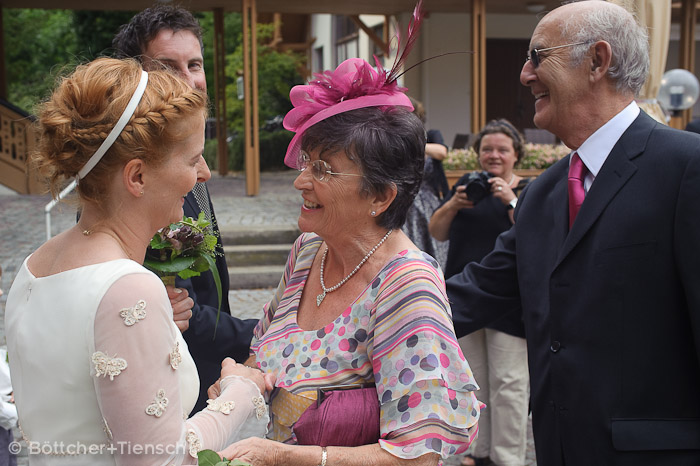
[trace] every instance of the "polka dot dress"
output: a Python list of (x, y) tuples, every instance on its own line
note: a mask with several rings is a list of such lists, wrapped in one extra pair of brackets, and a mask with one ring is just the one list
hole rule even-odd
[[(261, 369), (276, 374), (276, 387), (313, 401), (318, 387), (375, 382), (380, 406), (380, 445), (394, 455), (404, 458), (415, 458), (426, 453), (438, 453), (445, 457), (465, 452), (474, 437), (481, 406), (473, 392), (478, 388), (455, 337), (441, 273), (435, 260), (421, 251), (405, 250), (394, 256), (352, 304), (340, 312), (334, 321), (319, 330), (303, 331), (296, 323), (297, 309), (310, 267), (323, 240), (313, 234), (302, 234), (294, 245), (280, 286), (265, 310), (265, 316), (257, 326), (251, 348)], [(303, 412), (304, 402), (293, 409), (290, 402), (272, 402), (271, 416), (283, 418), (288, 426)], [(272, 436), (279, 435), (275, 440), (293, 442), (289, 429), (273, 429)]]

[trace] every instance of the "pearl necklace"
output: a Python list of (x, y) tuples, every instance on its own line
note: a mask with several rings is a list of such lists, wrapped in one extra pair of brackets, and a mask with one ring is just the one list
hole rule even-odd
[(394, 229), (390, 229), (384, 236), (364, 257), (361, 261), (348, 275), (335, 285), (329, 288), (325, 288), (324, 277), (324, 266), (328, 250), (327, 246), (323, 254), (320, 266), (320, 282), (323, 292), (317, 295), (317, 307), (319, 307), (327, 294), (336, 290), (352, 277), (369, 258), (381, 245), (389, 236)]

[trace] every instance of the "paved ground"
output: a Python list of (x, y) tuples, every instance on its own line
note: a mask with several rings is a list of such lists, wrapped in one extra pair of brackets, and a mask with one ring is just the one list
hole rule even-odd
[[(260, 225), (296, 225), (301, 201), (300, 195), (292, 186), (296, 172), (288, 171), (262, 174), (260, 196), (250, 197), (245, 195), (245, 179), (240, 173), (223, 177), (214, 175), (208, 185), (221, 229)], [(8, 290), (24, 258), (46, 240), (46, 222), (43, 208), (49, 200), (49, 196), (22, 196), (0, 186), (0, 261), (3, 271), (0, 288)], [(232, 313), (243, 318), (258, 318), (263, 305), (271, 295), (272, 289), (232, 290), (229, 295)], [(56, 234), (72, 226), (75, 222), (75, 207), (69, 204), (60, 204), (51, 213), (52, 234)], [(5, 345), (4, 321), (5, 295), (0, 300), (0, 345)], [(528, 449), (526, 466), (536, 466), (531, 432), (528, 437)], [(450, 466), (459, 465), (459, 458), (450, 458), (445, 464)], [(25, 457), (20, 457), (19, 466), (25, 466), (27, 462)]]
[[(294, 171), (265, 173), (261, 180), (260, 196), (245, 196), (245, 180), (242, 175), (214, 176), (208, 184), (216, 211), (217, 219), (222, 229), (252, 226), (277, 225), (296, 225), (301, 201), (300, 195), (293, 187)], [(8, 290), (24, 258), (46, 240), (46, 224), (44, 208), (50, 198), (46, 196), (22, 196), (0, 186), (0, 261), (3, 271), (0, 288)], [(269, 290), (239, 290), (230, 294), (232, 311), (252, 319), (254, 304), (267, 301)], [(63, 203), (56, 206), (51, 213), (51, 229), (54, 236), (75, 224), (75, 205)], [(5, 345), (4, 326), (4, 310), (5, 296), (0, 299), (0, 344)]]

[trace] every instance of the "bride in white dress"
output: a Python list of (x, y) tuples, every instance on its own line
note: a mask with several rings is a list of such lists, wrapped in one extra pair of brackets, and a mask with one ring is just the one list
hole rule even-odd
[(182, 218), (184, 197), (197, 181), (206, 181), (211, 175), (202, 157), (207, 96), (166, 71), (145, 73), (137, 62), (104, 58), (82, 66), (61, 83), (44, 106), (39, 119), (42, 136), (37, 157), (55, 195), (62, 180), (79, 177), (78, 190), (82, 212), (78, 225), (48, 241), (25, 260), (10, 290), (6, 307), (6, 327), (10, 364), (22, 434), (29, 446), (29, 464), (128, 464), (196, 464), (196, 452), (205, 448), (220, 450), (237, 439), (265, 434), (268, 415), (261, 393), (266, 388), (261, 372), (226, 359), (222, 365), (220, 395), (204, 411), (186, 419), (198, 396), (197, 372), (185, 342), (173, 321), (171, 305), (161, 280), (141, 266), (150, 237), (160, 228)]

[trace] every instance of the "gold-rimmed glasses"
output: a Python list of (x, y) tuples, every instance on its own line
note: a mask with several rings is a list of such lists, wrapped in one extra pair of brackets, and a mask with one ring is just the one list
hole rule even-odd
[(320, 182), (324, 182), (330, 179), (330, 175), (353, 176), (364, 176), (360, 174), (340, 173), (331, 171), (331, 166), (325, 161), (320, 159), (311, 161), (309, 154), (302, 150), (301, 150), (299, 154), (297, 165), (297, 169), (301, 172), (305, 171), (309, 167), (311, 167), (311, 173), (314, 179)]
[(539, 49), (535, 48), (531, 50), (527, 53), (526, 61), (531, 61), (535, 69), (540, 65), (541, 61), (540, 53), (551, 50), (580, 45), (591, 43), (591, 41), (584, 41), (582, 42), (567, 44), (551, 47)]

